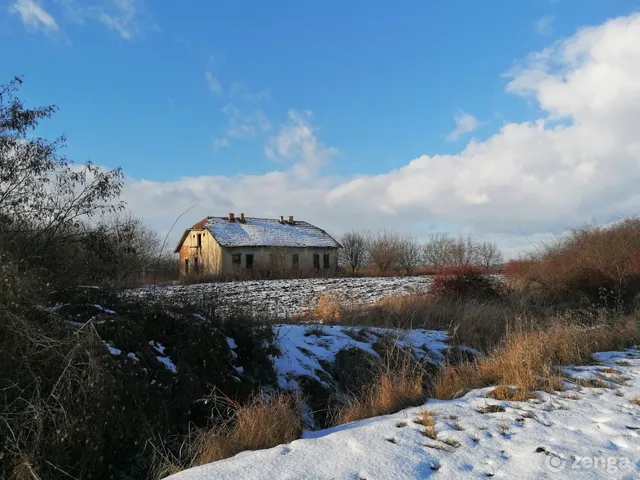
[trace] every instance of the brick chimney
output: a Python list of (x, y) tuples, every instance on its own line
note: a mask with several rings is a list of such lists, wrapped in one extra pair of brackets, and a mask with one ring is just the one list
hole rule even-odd
[(228, 220), (229, 222), (233, 222), (235, 221), (234, 217), (234, 213), (228, 213)]
[(288, 223), (292, 225), (294, 224), (294, 216), (289, 216), (288, 219)]
[(244, 223), (245, 222), (245, 218), (244, 213), (240, 213), (240, 222)]

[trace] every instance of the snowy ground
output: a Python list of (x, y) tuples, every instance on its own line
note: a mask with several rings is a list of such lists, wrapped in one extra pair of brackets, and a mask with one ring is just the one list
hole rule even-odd
[(323, 383), (322, 376), (323, 371), (322, 362), (333, 363), (338, 352), (346, 347), (357, 347), (377, 357), (378, 355), (372, 347), (383, 336), (390, 335), (398, 346), (412, 348), (416, 358), (421, 359), (425, 358), (433, 363), (441, 363), (443, 356), (441, 352), (448, 347), (447, 342), (449, 338), (446, 332), (416, 329), (407, 331), (378, 328), (353, 328), (338, 326), (321, 326), (307, 327), (299, 325), (279, 325), (274, 327), (278, 340), (281, 356), (273, 357), (280, 387), (290, 390), (296, 389), (296, 378), (302, 375), (307, 375)]
[[(451, 479), (468, 478), (541, 479), (548, 478), (597, 479), (614, 478), (628, 480), (640, 478), (640, 406), (631, 402), (640, 398), (640, 350), (596, 354), (597, 366), (566, 368), (567, 373), (579, 378), (604, 380), (608, 388), (590, 388), (567, 382), (566, 391), (555, 394), (540, 393), (540, 398), (524, 402), (497, 401), (485, 396), (492, 388), (474, 390), (462, 398), (451, 401), (430, 401), (423, 407), (408, 409), (395, 414), (351, 423), (327, 430), (306, 433), (302, 439), (267, 450), (242, 453), (233, 458), (185, 471), (170, 477), (174, 480), (332, 479), (364, 480), (421, 479), (429, 477)], [(422, 434), (424, 428), (415, 421), (423, 408), (429, 409), (436, 417), (436, 440)], [(493, 406), (494, 413), (481, 413), (488, 406)]]
[(247, 305), (261, 312), (271, 312), (283, 317), (315, 308), (317, 297), (323, 292), (336, 292), (347, 301), (362, 302), (373, 302), (387, 295), (394, 294), (407, 294), (428, 289), (432, 276), (413, 276), (409, 277), (322, 278), (304, 279), (243, 281), (157, 287), (145, 287), (130, 291), (135, 294), (158, 293), (165, 295), (181, 294), (198, 295), (214, 295), (223, 303), (232, 303), (239, 306)]

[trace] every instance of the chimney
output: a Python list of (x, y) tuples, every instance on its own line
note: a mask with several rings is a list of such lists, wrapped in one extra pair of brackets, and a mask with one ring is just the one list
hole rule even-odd
[(228, 216), (228, 221), (230, 222), (234, 222), (234, 213), (229, 213)]
[(244, 223), (245, 222), (245, 218), (244, 213), (240, 213), (240, 222)]
[(289, 216), (288, 219), (288, 223), (292, 225), (294, 224), (294, 218), (293, 216)]
[(279, 221), (281, 224), (284, 223), (284, 216), (280, 216), (279, 219)]

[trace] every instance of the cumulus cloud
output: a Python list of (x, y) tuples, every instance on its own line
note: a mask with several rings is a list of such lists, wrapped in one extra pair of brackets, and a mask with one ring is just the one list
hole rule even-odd
[(293, 161), (296, 172), (308, 174), (314, 173), (321, 167), (329, 162), (338, 152), (336, 148), (326, 146), (318, 140), (314, 132), (315, 130), (310, 122), (313, 115), (311, 111), (300, 112), (291, 109), (288, 113), (288, 122), (281, 129), (278, 135), (270, 138), (265, 149), (267, 159), (286, 162)]
[(319, 224), (336, 234), (355, 227), (389, 227), (425, 236), (432, 230), (471, 230), (482, 237), (498, 239), (509, 252), (533, 240), (562, 232), (565, 228), (593, 220), (604, 222), (636, 213), (640, 207), (640, 141), (636, 132), (640, 119), (640, 15), (636, 14), (580, 30), (572, 37), (532, 54), (509, 72), (508, 92), (536, 103), (543, 114), (529, 122), (507, 123), (485, 141), (471, 141), (456, 155), (423, 155), (395, 170), (377, 175), (360, 175), (347, 179), (324, 176), (321, 169), (337, 152), (319, 141), (310, 113), (290, 112), (288, 123), (267, 143), (266, 156), (283, 161), (281, 170), (258, 176), (208, 177), (183, 178), (172, 182), (128, 181), (126, 194), (133, 209), (161, 228), (190, 205), (197, 204), (188, 222), (204, 215), (243, 210), (246, 214), (272, 216), (293, 214)]
[(460, 112), (454, 116), (456, 127), (447, 136), (447, 141), (454, 141), (458, 139), (462, 136), (475, 130), (479, 127), (480, 123), (477, 118), (469, 114), (464, 112)]
[(54, 17), (49, 13), (35, 0), (17, 0), (9, 6), (9, 13), (18, 15), (25, 26), (48, 34), (58, 32), (60, 28)]

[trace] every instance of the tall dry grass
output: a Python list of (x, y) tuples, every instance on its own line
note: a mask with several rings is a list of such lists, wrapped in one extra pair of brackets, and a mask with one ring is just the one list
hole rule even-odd
[(256, 450), (269, 448), (298, 439), (302, 431), (302, 421), (298, 402), (290, 395), (281, 394), (269, 396), (255, 396), (248, 404), (240, 405), (227, 399), (234, 411), (232, 420), (224, 424), (205, 429), (198, 430), (188, 437), (183, 446), (183, 459), (170, 454), (161, 455), (154, 470), (154, 478), (161, 478), (182, 470), (228, 458), (246, 450)]
[(414, 358), (411, 351), (400, 348), (392, 338), (386, 338), (379, 342), (380, 359), (376, 373), (371, 378), (371, 385), (356, 395), (351, 395), (343, 406), (333, 413), (332, 425), (338, 425), (365, 418), (394, 413), (404, 408), (418, 405), (423, 402), (426, 397), (425, 381), (430, 373), (425, 366)]
[(470, 363), (445, 368), (435, 384), (434, 397), (441, 399), (451, 399), (462, 395), (471, 389), (493, 385), (505, 385), (518, 387), (527, 391), (553, 388), (560, 385), (556, 379), (558, 366), (570, 364), (579, 364), (589, 361), (593, 353), (627, 347), (640, 341), (640, 330), (637, 318), (627, 317), (619, 319), (602, 318), (599, 324), (589, 326), (569, 323), (562, 319), (555, 319), (548, 328), (514, 333), (507, 336), (504, 346), (498, 349), (489, 357)]

